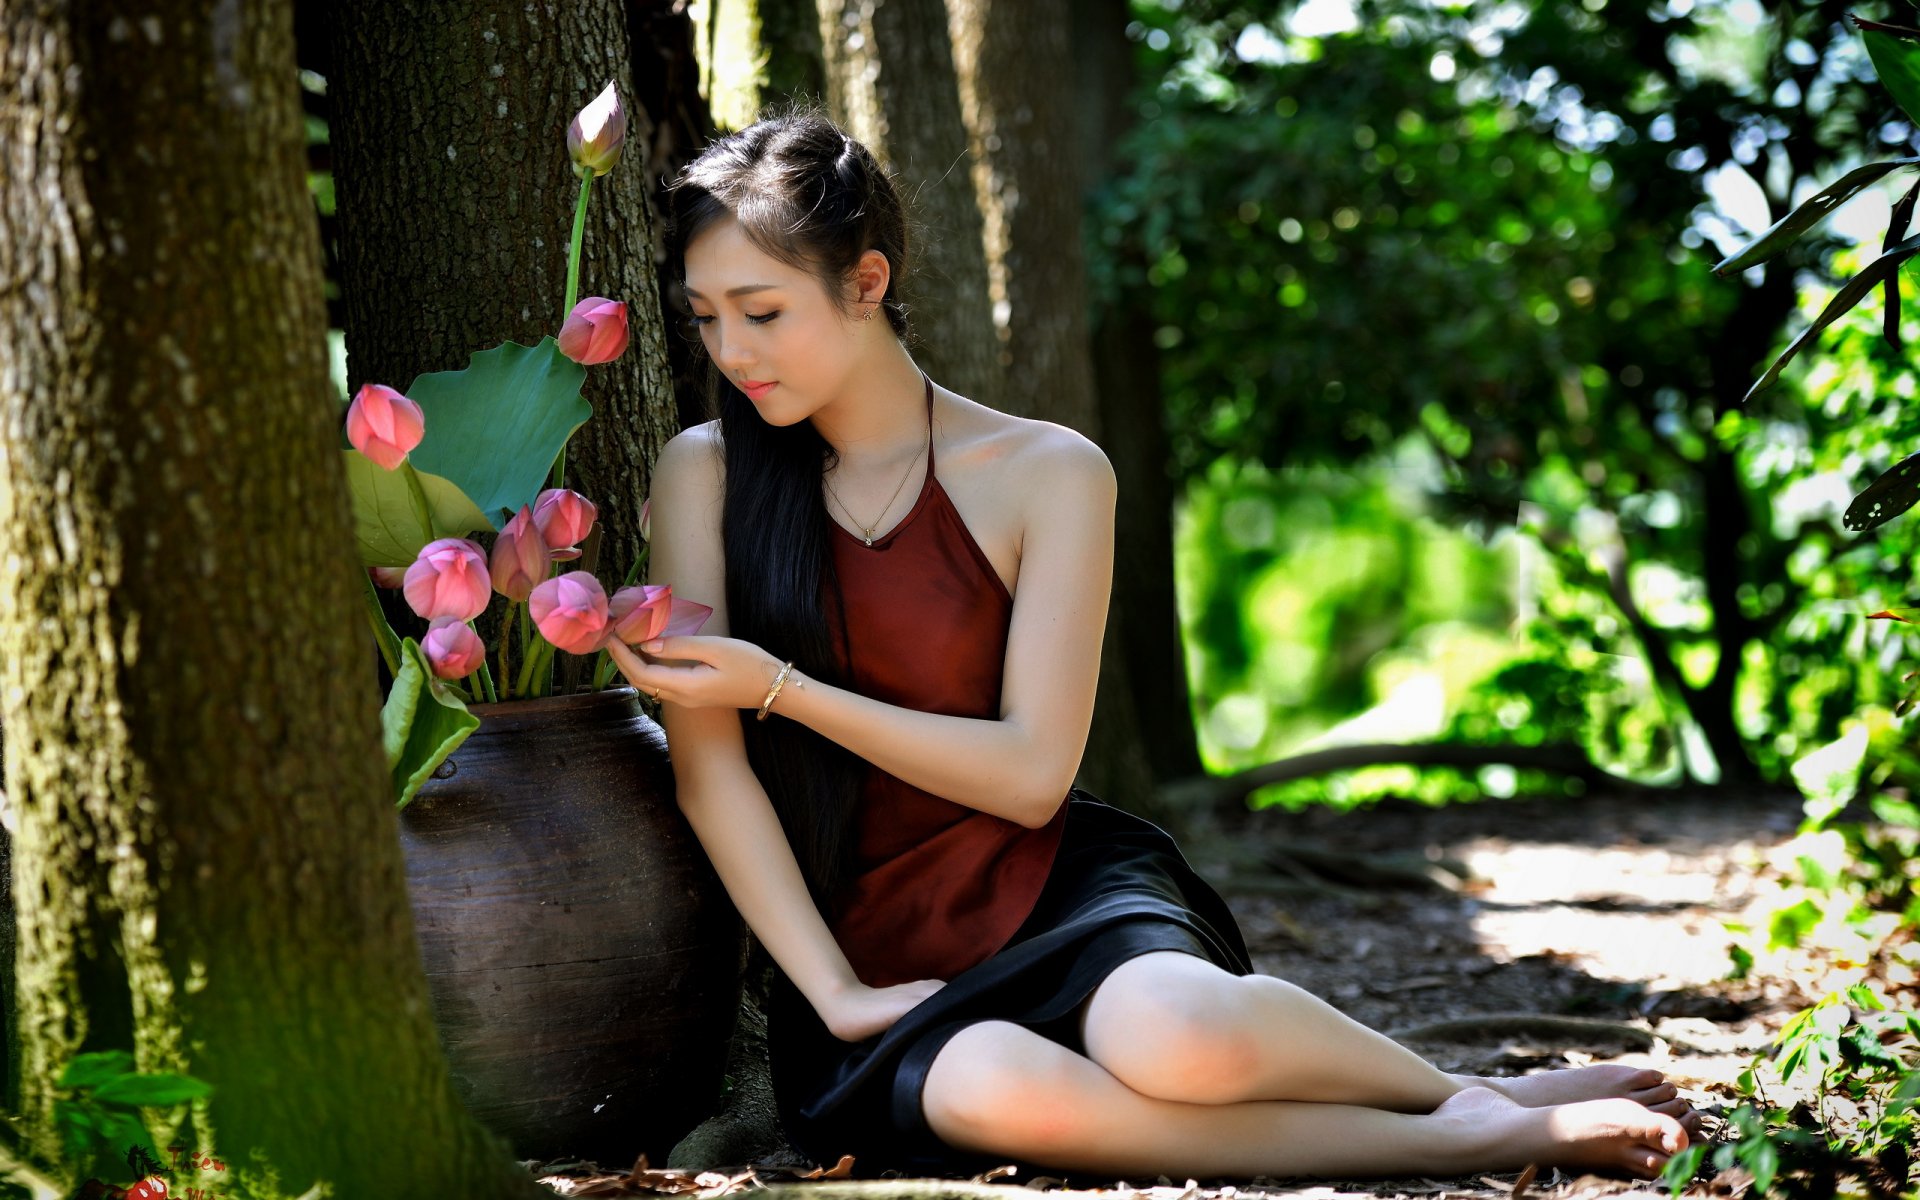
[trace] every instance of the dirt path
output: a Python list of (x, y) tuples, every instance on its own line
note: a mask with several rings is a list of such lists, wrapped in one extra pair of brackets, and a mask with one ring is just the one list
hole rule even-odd
[[(1185, 843), (1188, 859), (1228, 898), (1260, 971), (1298, 983), (1367, 1025), (1392, 1033), (1447, 1071), (1503, 1076), (1596, 1061), (1659, 1067), (1708, 1113), (1734, 1100), (1731, 1081), (1753, 1054), (1764, 1051), (1785, 1018), (1813, 999), (1784, 978), (1730, 982), (1725, 920), (1755, 925), (1779, 879), (1767, 856), (1792, 835), (1801, 815), (1796, 801), (1772, 797), (1734, 806), (1723, 799), (1596, 797), (1575, 800), (1492, 801), (1437, 810), (1399, 801), (1348, 815), (1322, 811), (1237, 814)], [(1490, 1197), (1511, 1195), (1519, 1175), (1342, 1182), (1258, 1180), (1217, 1187), (1218, 1181), (999, 1178), (990, 1182), (1159, 1200), (1234, 1200), (1264, 1196), (1327, 1200), (1348, 1196)], [(1529, 1181), (1526, 1195), (1559, 1200), (1614, 1194), (1665, 1195), (1649, 1186), (1546, 1171)], [(965, 1185), (899, 1181), (790, 1184), (815, 1200), (843, 1191), (864, 1197), (959, 1196)], [(1404, 886), (1340, 884), (1325, 875), (1342, 867), (1313, 851), (1399, 861)], [(701, 1196), (718, 1196), (774, 1180), (702, 1176)], [(1408, 1030), (1464, 1021), (1457, 1031), (1422, 1037)], [(1276, 869), (1275, 855), (1291, 850), (1298, 858)]]

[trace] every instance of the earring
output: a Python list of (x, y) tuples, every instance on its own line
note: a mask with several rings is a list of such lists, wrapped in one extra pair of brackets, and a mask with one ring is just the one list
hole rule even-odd
[(862, 320), (866, 321), (871, 319), (877, 309), (879, 302), (875, 302), (875, 306), (869, 309), (867, 313), (863, 316)]

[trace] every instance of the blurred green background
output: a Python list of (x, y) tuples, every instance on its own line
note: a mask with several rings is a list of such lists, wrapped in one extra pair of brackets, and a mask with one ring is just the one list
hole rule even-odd
[[(1736, 788), (1789, 783), (1791, 764), (1858, 726), (1871, 733), (1862, 781), (1904, 790), (1916, 770), (1894, 709), (1912, 665), (1902, 626), (1866, 614), (1913, 603), (1911, 518), (1853, 535), (1839, 518), (1854, 493), (1919, 446), (1911, 365), (1883, 339), (1877, 296), (1836, 325), (1766, 393), (1742, 396), (1844, 278), (1874, 256), (1905, 172), (1867, 190), (1781, 260), (1721, 279), (1712, 266), (1850, 166), (1912, 152), (1914, 131), (1880, 85), (1842, 6), (1696, 2), (1214, 4), (1200, 0), (1137, 0), (1133, 34), (1146, 80), (1124, 172), (1096, 196), (1089, 232), (1098, 301), (1153, 306), (1178, 499), (1176, 572), (1197, 729), (1208, 769), (1228, 772), (1323, 746), (1362, 742), (1576, 743), (1602, 768), (1639, 781)], [(1353, 804), (1390, 793), (1435, 801), (1576, 787), (1544, 773), (1377, 766), (1268, 789), (1256, 802)], [(1906, 21), (1907, 11), (1857, 4), (1860, 15)]]

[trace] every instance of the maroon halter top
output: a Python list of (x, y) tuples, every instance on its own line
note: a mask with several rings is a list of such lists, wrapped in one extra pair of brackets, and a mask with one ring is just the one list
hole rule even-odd
[[(832, 931), (860, 981), (874, 988), (923, 979), (948, 980), (999, 950), (1030, 915), (1059, 848), (1067, 811), (1065, 794), (1051, 821), (1037, 829), (941, 798), (870, 766), (863, 782), (856, 822), (856, 865)], [(896, 526), (869, 544), (836, 523), (832, 546), (840, 596), (827, 598), (834, 646), (850, 690), (894, 705), (944, 715), (998, 720), (1012, 598), (937, 480), (930, 438), (926, 477), (915, 505)], [(926, 385), (931, 430), (932, 383)]]

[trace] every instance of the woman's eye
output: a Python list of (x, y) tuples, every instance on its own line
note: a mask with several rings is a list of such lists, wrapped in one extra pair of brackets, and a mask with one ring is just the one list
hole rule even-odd
[[(779, 310), (763, 315), (746, 314), (747, 320), (754, 324), (764, 324), (769, 322), (779, 315)], [(697, 327), (706, 325), (714, 319), (712, 316), (690, 315), (688, 319), (691, 324)]]

